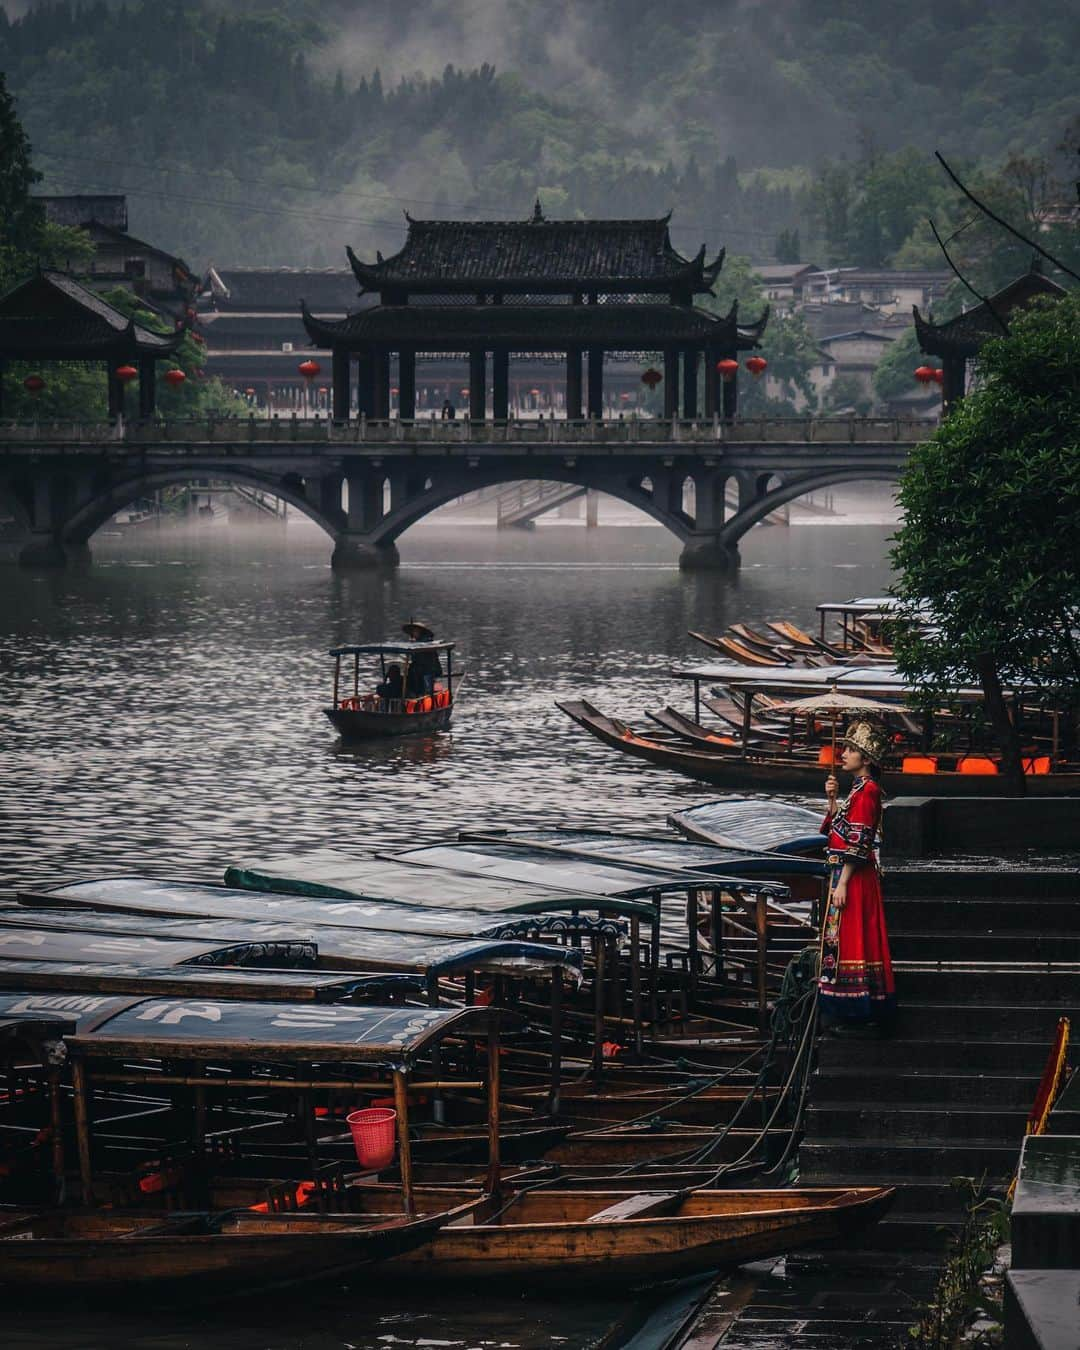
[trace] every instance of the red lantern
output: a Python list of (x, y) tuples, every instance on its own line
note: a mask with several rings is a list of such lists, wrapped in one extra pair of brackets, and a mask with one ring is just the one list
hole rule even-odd
[(737, 374), (739, 367), (739, 362), (731, 358), (724, 358), (716, 363), (716, 370), (722, 377), (725, 382), (731, 381)]
[(933, 379), (939, 386), (943, 384), (943, 368), (935, 368), (933, 371)]
[(253, 387), (249, 387), (244, 390), (246, 396), (250, 398), (254, 398), (256, 394), (256, 389)]
[(926, 365), (922, 365), (914, 371), (915, 380), (922, 384), (927, 384), (934, 381), (935, 377), (935, 373), (934, 369)]
[(641, 381), (652, 391), (663, 380), (663, 374), (653, 367), (649, 367), (641, 376)]
[(766, 369), (768, 364), (766, 359), (758, 355), (754, 355), (747, 359), (745, 363), (747, 369), (755, 379), (759, 379)]
[(137, 369), (133, 366), (125, 364), (116, 368), (115, 373), (116, 377), (122, 384), (126, 384), (137, 378), (138, 374)]
[(299, 365), (298, 370), (305, 379), (310, 382), (320, 373), (321, 367), (318, 362), (311, 359), (307, 359)]
[(468, 397), (470, 392), (469, 387), (464, 387), (460, 389), (460, 395), (463, 397)]
[(537, 388), (531, 388), (529, 392), (532, 397), (539, 398), (541, 391)]
[(28, 393), (35, 397), (41, 393), (46, 387), (46, 381), (39, 375), (35, 374), (31, 374), (24, 379), (23, 384)]
[(165, 381), (173, 388), (177, 388), (184, 383), (187, 377), (185, 372), (182, 369), (174, 368), (167, 371), (164, 376)]
[(399, 394), (399, 386), (392, 386), (390, 390), (391, 395), (395, 396)]

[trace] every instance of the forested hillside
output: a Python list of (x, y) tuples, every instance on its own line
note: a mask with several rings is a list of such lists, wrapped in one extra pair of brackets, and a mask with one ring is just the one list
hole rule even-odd
[[(1080, 110), (1080, 21), (1076, 7), (1039, 0), (1021, 9), (999, 0), (869, 5), (853, 0), (670, 0), (662, 6), (635, 0), (255, 0), (126, 0), (43, 0), (8, 6), (0, 20), (0, 59), (48, 191), (127, 191), (133, 231), (180, 252), (197, 268), (206, 262), (339, 265), (347, 240), (364, 252), (399, 245), (402, 206), (420, 215), (524, 215), (538, 192), (549, 213), (657, 214), (674, 206), (676, 243), (694, 251), (704, 239), (765, 261), (776, 255), (882, 263), (921, 257), (926, 208), (952, 209), (929, 151), (939, 146), (985, 177), (1012, 155), (1053, 156)], [(1059, 192), (1045, 172), (1044, 200)]]

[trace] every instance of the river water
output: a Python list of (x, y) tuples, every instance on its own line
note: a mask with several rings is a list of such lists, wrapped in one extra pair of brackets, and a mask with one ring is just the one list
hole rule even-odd
[[(816, 600), (880, 593), (888, 578), (886, 525), (829, 524), (756, 529), (745, 541), (739, 575), (679, 574), (675, 541), (654, 526), (541, 525), (532, 534), (435, 520), (414, 529), (401, 542), (402, 566), (386, 574), (333, 574), (326, 540), (306, 525), (261, 532), (221, 527), (94, 537), (91, 569), (43, 574), (4, 569), (0, 594), (0, 886), (130, 872), (218, 880), (229, 862), (303, 846), (402, 845), (449, 835), (461, 827), (562, 821), (604, 827), (661, 829), (667, 813), (714, 795), (709, 789), (615, 754), (582, 733), (554, 706), (557, 698), (583, 697), (631, 722), (667, 702), (690, 709), (690, 689), (669, 679), (672, 660), (708, 656), (686, 631), (720, 632), (729, 622), (787, 618), (808, 627)], [(24, 1320), (10, 1345), (75, 1350), (104, 1346), (216, 1350), (392, 1350), (396, 1347), (584, 1347), (598, 1344), (624, 1300), (458, 1301), (398, 1294), (379, 1300), (342, 1292), (270, 1303), (236, 1314), (153, 1316), (117, 1309), (104, 1319), (45, 1312)], [(322, 712), (332, 690), (328, 647), (394, 634), (413, 615), (456, 641), (466, 676), (452, 734), (344, 752)]]

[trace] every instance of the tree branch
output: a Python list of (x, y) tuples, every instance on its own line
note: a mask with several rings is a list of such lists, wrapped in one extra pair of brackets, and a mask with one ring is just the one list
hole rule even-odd
[(928, 218), (928, 222), (935, 238), (950, 268), (961, 282), (986, 308), (996, 321), (1004, 334), (1008, 335), (1008, 325), (993, 305), (989, 297), (982, 294), (963, 276), (949, 254), (945, 243), (942, 239), (933, 219)]
[(967, 199), (998, 225), (1045, 258), (1061, 271), (1075, 280), (1080, 281), (1080, 275), (1072, 270), (1033, 240), (1028, 238), (1018, 230), (996, 214), (984, 204), (964, 185), (945, 160), (939, 151), (935, 151), (935, 156), (950, 178)]

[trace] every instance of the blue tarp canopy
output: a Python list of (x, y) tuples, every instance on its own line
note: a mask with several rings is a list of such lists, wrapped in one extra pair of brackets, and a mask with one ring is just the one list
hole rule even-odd
[(154, 936), (240, 942), (314, 941), (322, 969), (407, 971), (425, 975), (451, 975), (472, 970), (515, 975), (539, 974), (557, 967), (578, 973), (583, 965), (581, 950), (547, 943), (520, 941), (510, 938), (440, 939), (417, 934), (304, 925), (299, 923), (219, 918), (177, 918), (143, 914), (102, 913), (90, 910), (30, 909), (20, 906), (11, 911), (0, 911), (0, 928), (25, 925), (99, 933), (143, 933)]
[(85, 1028), (67, 1041), (71, 1050), (94, 1056), (189, 1057), (219, 1062), (248, 1062), (258, 1059), (302, 1059), (309, 1063), (374, 1061), (404, 1068), (427, 1047), (447, 1034), (486, 1035), (492, 1019), (487, 1008), (444, 1009), (217, 1001), (153, 998), (129, 1004), (97, 1021), (92, 1030)]

